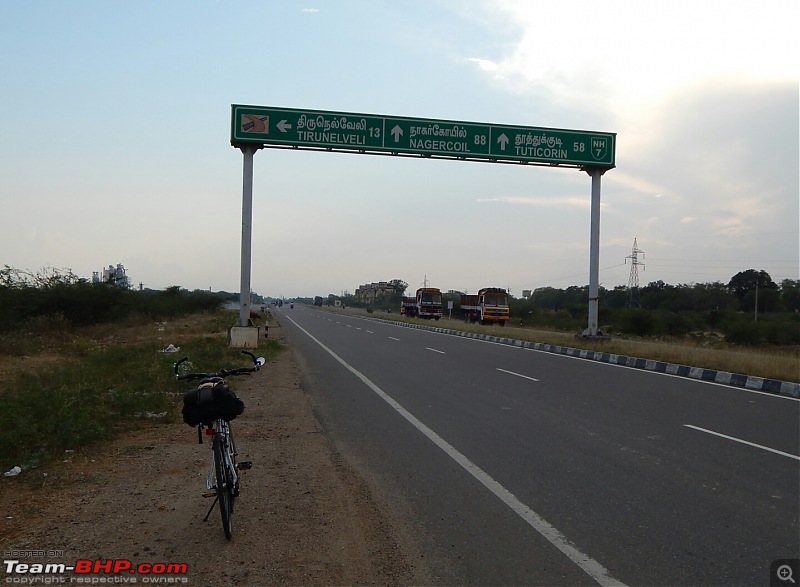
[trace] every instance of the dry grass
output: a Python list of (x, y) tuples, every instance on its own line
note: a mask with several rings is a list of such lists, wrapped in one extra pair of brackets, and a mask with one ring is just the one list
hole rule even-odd
[(226, 336), (228, 326), (236, 320), (233, 314), (220, 312), (196, 314), (168, 322), (156, 322), (133, 317), (120, 324), (74, 328), (70, 332), (62, 331), (44, 330), (37, 332), (21, 332), (0, 336), (0, 381), (11, 374), (23, 371), (34, 371), (45, 366), (75, 362), (88, 353), (117, 346), (154, 344), (164, 349), (169, 343), (180, 347), (181, 341), (201, 335)]

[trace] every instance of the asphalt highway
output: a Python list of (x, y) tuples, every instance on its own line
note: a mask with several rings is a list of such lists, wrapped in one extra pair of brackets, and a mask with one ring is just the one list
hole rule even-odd
[(302, 365), (303, 386), (310, 392), (317, 415), (339, 450), (373, 481), (407, 526), (440, 584), (477, 585), (769, 585), (772, 561), (800, 557), (800, 403), (796, 399), (514, 347), (402, 327), (306, 306), (278, 310), (278, 318)]

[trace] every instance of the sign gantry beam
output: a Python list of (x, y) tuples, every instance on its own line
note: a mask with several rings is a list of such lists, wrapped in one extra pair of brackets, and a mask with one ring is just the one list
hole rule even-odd
[(289, 148), (372, 154), (399, 155), (462, 160), (582, 167), (586, 166), (610, 168), (615, 166), (615, 133), (571, 130), (366, 114), (241, 105), (232, 105), (231, 143), (238, 147), (251, 144), (274, 148)]

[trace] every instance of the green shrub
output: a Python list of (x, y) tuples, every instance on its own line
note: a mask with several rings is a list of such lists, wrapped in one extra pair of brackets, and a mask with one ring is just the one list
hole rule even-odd
[(656, 333), (656, 323), (653, 313), (647, 310), (634, 309), (620, 311), (617, 315), (613, 325), (615, 330), (620, 332), (637, 336), (650, 336)]
[(759, 344), (764, 340), (758, 324), (754, 321), (736, 320), (729, 320), (724, 323), (721, 328), (726, 342), (736, 345), (743, 345), (754, 346)]
[(683, 336), (695, 329), (692, 318), (688, 313), (673, 313), (662, 314), (657, 334), (665, 334), (671, 336)]
[[(74, 449), (108, 439), (136, 420), (156, 416), (170, 422), (178, 417), (178, 398), (192, 383), (175, 383), (172, 366), (178, 355), (159, 353), (155, 343), (129, 344), (87, 349), (82, 356), (62, 361), (56, 365), (21, 372), (12, 377), (0, 395), (0, 464), (5, 470), (16, 465), (26, 468), (40, 464), (68, 449)], [(194, 371), (210, 371), (247, 365), (249, 360), (237, 349), (229, 349), (226, 337), (201, 335), (181, 343), (181, 356), (189, 355)], [(258, 349), (259, 354), (270, 357), (279, 353), (282, 347), (277, 341), (264, 341)]]
[(154, 319), (170, 319), (190, 313), (209, 311), (219, 308), (224, 300), (221, 295), (203, 291), (190, 292), (174, 287), (161, 291), (133, 291), (106, 284), (79, 283), (57, 283), (44, 288), (21, 284), (14, 287), (0, 287), (0, 333), (33, 327), (34, 331), (46, 328), (52, 330), (68, 329), (71, 325), (82, 326), (122, 321), (133, 315), (142, 315)]

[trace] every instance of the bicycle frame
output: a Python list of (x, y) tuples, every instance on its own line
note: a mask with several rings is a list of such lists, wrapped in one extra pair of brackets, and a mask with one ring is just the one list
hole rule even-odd
[[(223, 443), (223, 457), (228, 474), (233, 481), (233, 490), (232, 495), (237, 496), (239, 492), (239, 484), (236, 463), (236, 458), (237, 454), (231, 428), (230, 423), (223, 420), (217, 420), (213, 429), (209, 428), (207, 431), (213, 430), (213, 435), (220, 435)], [(206, 489), (215, 491), (217, 487), (214, 457), (213, 452), (210, 461), (209, 473), (206, 482)]]
[(205, 495), (216, 497), (203, 520), (207, 521), (215, 505), (219, 504), (225, 538), (231, 540), (233, 531), (232, 518), (234, 510), (234, 502), (239, 493), (239, 482), (237, 470), (235, 445), (233, 439), (230, 424), (224, 420), (216, 420), (214, 427), (207, 428), (207, 433), (212, 439), (212, 449), (211, 466), (206, 483), (207, 489), (214, 491)]

